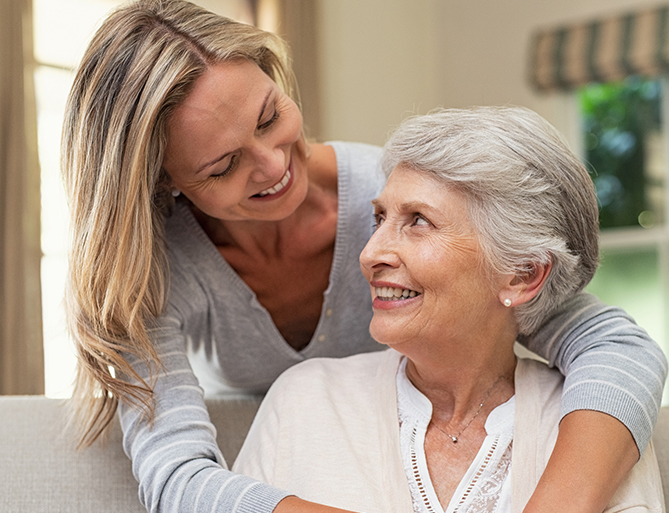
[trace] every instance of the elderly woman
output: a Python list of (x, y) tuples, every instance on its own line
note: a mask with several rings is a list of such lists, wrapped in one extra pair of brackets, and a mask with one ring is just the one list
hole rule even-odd
[[(560, 374), (535, 360), (517, 360), (513, 348), (518, 335), (530, 335), (592, 279), (598, 261), (598, 211), (593, 186), (584, 167), (543, 119), (527, 109), (507, 107), (440, 111), (405, 121), (386, 146), (385, 167), (390, 176), (382, 193), (374, 202), (377, 229), (360, 256), (363, 272), (370, 285), (374, 312), (370, 330), (374, 338), (392, 350), (346, 358), (311, 360), (288, 371), (271, 387), (236, 463), (235, 470), (295, 492), (307, 499), (367, 513), (480, 511), (491, 512), (522, 511), (544, 469), (557, 435), (563, 380)], [(652, 447), (647, 450), (609, 506), (611, 511), (663, 511), (662, 491)], [(632, 361), (632, 374), (643, 370)]]
[[(72, 219), (67, 315), (79, 357), (78, 374), (73, 398), (82, 445), (93, 444), (120, 410), (125, 450), (132, 459), (142, 501), (149, 511), (209, 511), (268, 512), (322, 511), (282, 491), (229, 472), (219, 450), (202, 394), (261, 393), (288, 367), (313, 357), (343, 357), (379, 348), (367, 331), (373, 310), (357, 259), (372, 233), (370, 201), (380, 193), (386, 177), (379, 171), (380, 148), (347, 142), (306, 144), (286, 44), (273, 34), (216, 15), (183, 0), (141, 0), (124, 5), (105, 19), (83, 56), (69, 99), (63, 134), (63, 169)], [(574, 481), (594, 494), (576, 511), (597, 511), (598, 496), (623, 477), (646, 446), (657, 416), (666, 364), (659, 347), (620, 310), (607, 308), (592, 296), (581, 295), (524, 343), (562, 370), (571, 386), (563, 401), (565, 419), (547, 477), (537, 489), (538, 497), (559, 497)], [(649, 368), (630, 382), (624, 370), (631, 354)], [(594, 358), (611, 364), (603, 367), (587, 365)], [(609, 461), (607, 473), (598, 471), (602, 461)]]

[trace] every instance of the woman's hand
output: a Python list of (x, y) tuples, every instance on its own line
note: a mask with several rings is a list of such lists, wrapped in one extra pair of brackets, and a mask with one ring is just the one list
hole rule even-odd
[(273, 511), (273, 513), (353, 513), (349, 511), (318, 504), (303, 500), (295, 496), (289, 496), (279, 502), (279, 503)]
[(522, 513), (598, 513), (602, 512), (639, 458), (639, 451), (631, 434), (624, 424), (607, 414), (595, 411), (577, 410), (565, 416), (561, 422), (555, 447), (536, 489)]

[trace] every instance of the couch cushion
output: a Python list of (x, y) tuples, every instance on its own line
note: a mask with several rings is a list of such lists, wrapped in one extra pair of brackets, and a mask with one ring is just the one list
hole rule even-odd
[[(86, 450), (76, 451), (72, 432), (66, 429), (67, 409), (65, 401), (34, 396), (18, 397), (0, 397), (0, 511), (35, 513), (50, 512), (86, 513), (109, 512), (140, 513), (145, 512), (138, 499), (138, 487), (131, 470), (131, 463), (122, 450), (122, 434), (116, 419), (105, 444), (98, 443)], [(217, 427), (219, 444), (230, 465), (238, 452), (260, 401), (256, 398), (240, 399), (207, 400), (212, 420)]]
[(657, 424), (653, 434), (653, 443), (659, 466), (662, 480), (665, 503), (669, 512), (669, 407), (662, 407)]

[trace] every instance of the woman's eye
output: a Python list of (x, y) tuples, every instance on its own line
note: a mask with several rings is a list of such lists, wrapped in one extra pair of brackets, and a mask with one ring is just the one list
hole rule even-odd
[(418, 214), (414, 214), (414, 215), (411, 226), (427, 226), (430, 224), (422, 215)]
[(274, 124), (277, 120), (279, 117), (279, 111), (276, 107), (270, 119), (258, 125), (258, 129), (262, 131), (268, 128)]
[(235, 167), (238, 160), (238, 156), (237, 155), (233, 155), (230, 159), (230, 160), (227, 166), (222, 172), (215, 174), (209, 175), (213, 178), (221, 178), (227, 176), (234, 168)]
[(373, 219), (374, 217), (374, 220), (373, 227), (375, 231), (377, 229), (383, 224), (384, 220), (383, 216), (380, 214), (374, 214)]

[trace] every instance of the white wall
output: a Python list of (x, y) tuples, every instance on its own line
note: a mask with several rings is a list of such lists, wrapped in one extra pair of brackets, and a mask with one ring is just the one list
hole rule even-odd
[(383, 143), (390, 129), (398, 123), (407, 112), (423, 112), (439, 103), (438, 67), (433, 65), (438, 59), (438, 36), (434, 19), (437, 14), (437, 0), (320, 0), (321, 38), (319, 42), (322, 86), (321, 103), (321, 131), (325, 139), (341, 139), (377, 143)]
[(321, 99), (322, 131), (325, 139), (353, 140), (382, 144), (389, 130), (409, 113), (423, 113), (439, 105), (458, 107), (480, 104), (511, 104), (523, 105), (538, 111), (572, 139), (575, 123), (572, 103), (566, 95), (539, 95), (532, 91), (526, 78), (530, 35), (538, 28), (602, 17), (656, 4), (645, 0), (318, 0), (320, 9), (320, 41), (322, 89)]

